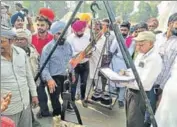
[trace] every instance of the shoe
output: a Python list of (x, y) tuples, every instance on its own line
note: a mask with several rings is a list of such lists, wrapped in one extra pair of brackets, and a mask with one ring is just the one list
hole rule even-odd
[(42, 127), (40, 123), (38, 122), (40, 121), (35, 120), (33, 121), (32, 122), (32, 127)]
[(74, 110), (69, 102), (66, 110), (70, 112), (73, 112)]
[(52, 117), (53, 116), (51, 112), (50, 112), (43, 114), (39, 111), (36, 115), (37, 118), (48, 117)]
[(82, 100), (82, 103), (83, 107), (87, 108), (88, 106), (88, 102), (87, 104), (86, 100)]
[(119, 105), (119, 108), (124, 108), (124, 102), (122, 101), (118, 101)]
[(144, 123), (144, 127), (150, 127), (152, 125), (150, 123), (146, 122)]

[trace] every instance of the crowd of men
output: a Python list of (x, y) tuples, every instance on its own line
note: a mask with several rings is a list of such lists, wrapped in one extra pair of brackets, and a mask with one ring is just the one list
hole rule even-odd
[[(90, 33), (91, 28), (90, 25), (92, 18), (88, 13), (83, 13), (78, 17), (74, 19), (69, 29), (62, 40), (59, 43), (57, 42), (66, 25), (66, 22), (60, 21), (55, 21), (55, 14), (52, 9), (46, 8), (40, 8), (34, 22), (28, 13), (28, 10), (24, 8), (20, 3), (16, 3), (16, 12), (12, 14), (9, 13), (9, 6), (2, 2), (1, 7), (1, 97), (6, 96), (1, 99), (1, 124), (5, 127), (39, 127), (41, 126), (34, 116), (32, 107), (39, 105), (40, 110), (37, 114), (37, 118), (48, 117), (53, 117), (61, 115), (62, 106), (61, 99), (63, 99), (62, 94), (65, 88), (64, 83), (69, 72), (71, 79), (71, 95), (72, 101), (81, 100), (84, 107), (87, 107), (86, 99), (87, 81), (91, 79), (94, 87), (99, 77), (101, 77), (101, 82), (98, 87), (105, 91), (107, 85), (111, 85), (112, 89), (116, 89), (118, 96), (118, 104), (120, 108), (125, 107), (126, 115), (127, 127), (151, 127), (150, 115), (146, 108), (144, 101), (140, 93), (138, 86), (136, 82), (130, 85), (126, 86), (122, 84), (115, 84), (113, 81), (108, 84), (108, 80), (98, 71), (100, 67), (110, 67), (114, 72), (121, 73), (127, 69), (125, 62), (116, 38), (110, 23), (109, 19), (98, 20), (94, 22), (93, 30), (98, 39), (90, 53), (86, 54), (79, 64), (74, 67), (70, 64), (70, 60), (77, 55), (86, 49), (93, 37)], [(133, 60), (140, 77), (142, 83), (148, 97), (156, 119), (158, 127), (177, 127), (177, 112), (176, 108), (177, 100), (175, 95), (177, 90), (175, 86), (177, 78), (177, 49), (177, 13), (173, 13), (169, 18), (166, 31), (157, 31), (159, 21), (155, 18), (151, 18), (146, 22), (140, 22), (135, 25), (131, 25), (130, 21), (124, 21), (118, 24), (122, 35), (125, 40), (125, 44)], [(33, 81), (36, 75), (42, 67), (53, 48), (56, 43), (58, 44), (56, 48), (37, 81)], [(52, 114), (49, 110), (47, 92), (48, 92), (53, 110)], [(73, 107), (68, 103), (67, 110), (72, 111)], [(76, 89), (78, 84), (80, 84), (79, 90)], [(99, 58), (102, 58), (100, 63)], [(36, 24), (36, 31), (34, 26)]]

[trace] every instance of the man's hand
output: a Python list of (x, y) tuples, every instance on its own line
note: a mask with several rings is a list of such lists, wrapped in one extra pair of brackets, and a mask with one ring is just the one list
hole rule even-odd
[(39, 97), (36, 96), (32, 97), (32, 101), (33, 107), (36, 107), (39, 103), (38, 98)]
[(73, 84), (76, 80), (76, 79), (75, 75), (72, 75), (72, 82)]
[(53, 93), (55, 91), (55, 87), (57, 87), (57, 85), (53, 79), (49, 80), (47, 82), (49, 89), (50, 93)]
[(8, 106), (10, 103), (10, 102), (12, 95), (13, 94), (9, 93), (7, 95), (2, 98), (1, 99), (1, 112), (5, 111), (8, 107)]

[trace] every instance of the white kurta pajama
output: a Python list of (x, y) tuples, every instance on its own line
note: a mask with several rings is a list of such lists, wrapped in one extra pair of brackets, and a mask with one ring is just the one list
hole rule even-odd
[(172, 71), (171, 76), (167, 82), (163, 90), (162, 98), (158, 108), (157, 109), (155, 116), (158, 126), (159, 127), (177, 127), (177, 59), (176, 57), (174, 64), (172, 68)]
[[(100, 68), (101, 65), (101, 59), (99, 65), (98, 65), (99, 59), (100, 59), (101, 53), (102, 51), (105, 43), (105, 37), (103, 36), (100, 39), (95, 46), (94, 49), (93, 49), (94, 51), (92, 52), (92, 55), (89, 61), (90, 61), (90, 79), (98, 79), (98, 72), (99, 72), (99, 69), (97, 69), (97, 65), (98, 65), (98, 68)], [(97, 71), (95, 77), (94, 76), (96, 69), (97, 69)]]

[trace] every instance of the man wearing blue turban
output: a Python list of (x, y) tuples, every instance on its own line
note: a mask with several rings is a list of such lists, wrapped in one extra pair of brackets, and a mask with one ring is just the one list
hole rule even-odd
[[(66, 81), (67, 75), (67, 69), (71, 70), (69, 65), (69, 61), (72, 57), (73, 53), (71, 46), (65, 39), (62, 39), (62, 41), (58, 43), (58, 45), (54, 52), (49, 60), (42, 73), (42, 79), (45, 83), (46, 82), (49, 92), (52, 104), (53, 110), (53, 116), (57, 116), (61, 114), (61, 105), (59, 100), (59, 96), (63, 91), (63, 87), (65, 79)], [(57, 41), (65, 26), (66, 26), (64, 22), (59, 21), (55, 21), (51, 26), (50, 30), (54, 37), (54, 39), (45, 46), (42, 51), (40, 62), (40, 68), (43, 65), (50, 52), (52, 51), (54, 46), (57, 42)]]

